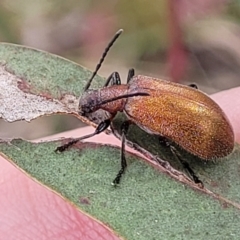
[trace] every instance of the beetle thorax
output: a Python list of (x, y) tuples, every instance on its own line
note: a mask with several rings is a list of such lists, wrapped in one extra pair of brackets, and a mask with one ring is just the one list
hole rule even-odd
[[(120, 85), (114, 85), (100, 89), (100, 93), (101, 99), (102, 101), (109, 100), (114, 98), (119, 97), (128, 93), (128, 85), (122, 84)], [(112, 114), (116, 114), (119, 110), (120, 112), (124, 109), (127, 98), (121, 98), (123, 99), (114, 100), (102, 105), (101, 108), (102, 109)]]

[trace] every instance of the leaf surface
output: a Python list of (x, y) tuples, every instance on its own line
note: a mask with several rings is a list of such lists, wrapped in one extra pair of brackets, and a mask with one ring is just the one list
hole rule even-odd
[(54, 149), (61, 143), (31, 143), (20, 140), (15, 140), (10, 143), (1, 143), (0, 150), (11, 161), (39, 181), (75, 204), (78, 208), (103, 222), (119, 234), (127, 239), (174, 239), (178, 238), (191, 239), (219, 239), (219, 235), (224, 239), (237, 239), (239, 235), (240, 214), (239, 209), (223, 201), (220, 202), (173, 180), (134, 156), (127, 154), (129, 165), (128, 169), (123, 178), (120, 187), (114, 188), (111, 183), (119, 169), (119, 149), (108, 146), (102, 146), (90, 143), (78, 144), (76, 148), (67, 151), (61, 154), (55, 154)]
[[(128, 136), (128, 144), (140, 151), (150, 159), (155, 161), (159, 166), (154, 168), (136, 156), (127, 154), (128, 168), (122, 179), (121, 185), (115, 188), (111, 184), (120, 168), (120, 149), (111, 146), (89, 143), (79, 143), (74, 147), (60, 154), (53, 152), (62, 142), (51, 142), (31, 143), (23, 140), (1, 141), (0, 146), (1, 154), (7, 159), (34, 179), (51, 189), (68, 201), (72, 202), (80, 211), (84, 211), (113, 229), (118, 234), (127, 239), (217, 239), (239, 239), (240, 216), (239, 211), (239, 184), (239, 149), (237, 145), (234, 152), (228, 159), (205, 163), (182, 152), (184, 159), (188, 160), (191, 166), (205, 185), (206, 189), (201, 189), (191, 182), (169, 151), (159, 146), (157, 137), (151, 136), (135, 127), (131, 127)], [(25, 120), (29, 121), (39, 116), (60, 113), (72, 114), (84, 121), (91, 123), (88, 119), (80, 118), (77, 113), (78, 99), (87, 80), (91, 74), (88, 70), (64, 59), (50, 54), (20, 46), (8, 44), (0, 44), (0, 93), (3, 97), (0, 112), (2, 117), (7, 121)], [(113, 124), (115, 134), (119, 137), (118, 129), (123, 119), (119, 114)], [(91, 117), (99, 122), (103, 116), (100, 113), (100, 119), (96, 114)], [(97, 80), (101, 86), (104, 80), (98, 76)], [(10, 94), (15, 95), (11, 100)]]

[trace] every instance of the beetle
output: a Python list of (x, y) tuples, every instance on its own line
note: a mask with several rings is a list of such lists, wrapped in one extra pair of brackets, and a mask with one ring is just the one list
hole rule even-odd
[(130, 124), (135, 124), (148, 133), (158, 135), (160, 139), (160, 143), (170, 148), (172, 152), (184, 166), (193, 179), (195, 183), (203, 185), (188, 164), (183, 160), (173, 144), (173, 142), (188, 152), (204, 160), (212, 160), (226, 156), (232, 152), (234, 147), (234, 136), (233, 129), (227, 117), (220, 107), (207, 95), (199, 90), (194, 83), (188, 86), (168, 81), (147, 76), (135, 75), (133, 69), (129, 70), (126, 84), (121, 84), (120, 76), (117, 72), (113, 72), (107, 79), (103, 87), (95, 90), (89, 89), (92, 81), (100, 68), (110, 48), (123, 31), (121, 28), (108, 45), (103, 54), (90, 79), (87, 83), (79, 102), (79, 113), (82, 117), (101, 109), (109, 113), (108, 118), (101, 122), (93, 133), (73, 140), (57, 148), (55, 151), (62, 152), (72, 145), (83, 139), (89, 138), (106, 130), (110, 125), (117, 112), (124, 112), (128, 120), (124, 122), (121, 127), (122, 135), (121, 162), (121, 168), (113, 182), (114, 185), (119, 184), (121, 177), (127, 166), (125, 155), (125, 141), (127, 132)]

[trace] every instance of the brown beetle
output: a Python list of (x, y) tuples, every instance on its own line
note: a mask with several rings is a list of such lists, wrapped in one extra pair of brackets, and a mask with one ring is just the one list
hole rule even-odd
[(83, 116), (96, 111), (102, 109), (108, 112), (110, 117), (99, 124), (94, 133), (75, 139), (64, 145), (57, 148), (56, 150), (61, 152), (65, 150), (70, 146), (81, 140), (91, 137), (102, 132), (108, 127), (118, 111), (124, 112), (129, 120), (123, 123), (121, 128), (122, 134), (121, 169), (112, 183), (118, 184), (127, 166), (124, 150), (125, 142), (125, 137), (128, 130), (129, 124), (136, 124), (145, 131), (151, 134), (159, 135), (162, 142), (171, 149), (172, 153), (177, 157), (192, 177), (195, 183), (202, 183), (189, 166), (187, 162), (183, 161), (177, 151), (171, 144), (173, 142), (192, 154), (206, 160), (216, 159), (228, 155), (233, 151), (234, 145), (234, 134), (230, 123), (226, 116), (219, 106), (209, 97), (205, 94), (197, 89), (195, 85), (186, 86), (168, 81), (140, 75), (134, 76), (134, 69), (129, 70), (127, 84), (121, 84), (120, 78), (117, 72), (112, 73), (106, 82), (103, 88), (95, 90), (89, 90), (92, 81), (104, 60), (110, 48), (122, 32), (120, 29), (109, 44), (104, 52), (102, 57), (93, 74), (86, 86), (83, 94), (80, 99), (79, 106), (79, 114)]

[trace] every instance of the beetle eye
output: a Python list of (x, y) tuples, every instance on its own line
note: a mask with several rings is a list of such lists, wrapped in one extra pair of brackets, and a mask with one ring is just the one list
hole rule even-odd
[(81, 108), (79, 109), (79, 113), (81, 116), (85, 116), (87, 113), (91, 113), (92, 112), (92, 108), (91, 107), (87, 105), (85, 105), (81, 106)]

